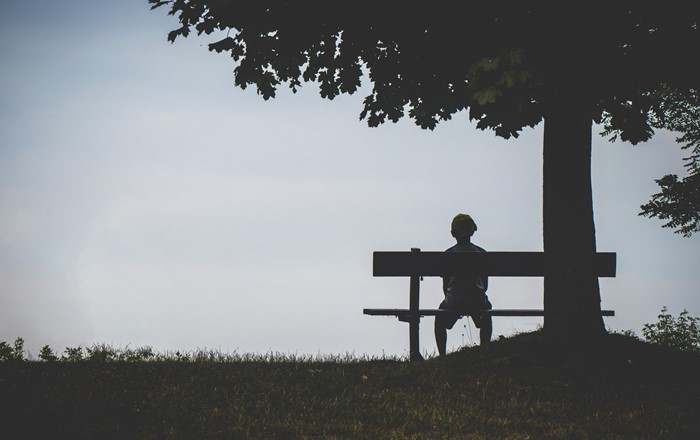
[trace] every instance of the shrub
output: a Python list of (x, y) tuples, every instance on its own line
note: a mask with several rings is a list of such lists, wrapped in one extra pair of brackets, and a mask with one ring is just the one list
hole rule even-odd
[(46, 346), (42, 347), (39, 353), (38, 357), (42, 360), (47, 362), (51, 362), (59, 360), (58, 359), (58, 358), (49, 345), (44, 345)]
[(653, 324), (644, 324), (642, 331), (643, 335), (646, 341), (653, 343), (684, 351), (696, 352), (700, 352), (700, 318), (690, 316), (685, 308), (676, 319), (669, 313), (665, 305), (658, 316), (658, 322)]
[(68, 347), (64, 350), (64, 354), (61, 357), (61, 361), (73, 362), (80, 361), (84, 360), (83, 348), (77, 347), (72, 348)]
[(12, 345), (4, 341), (0, 341), (0, 361), (20, 361), (24, 360), (24, 340), (18, 337)]

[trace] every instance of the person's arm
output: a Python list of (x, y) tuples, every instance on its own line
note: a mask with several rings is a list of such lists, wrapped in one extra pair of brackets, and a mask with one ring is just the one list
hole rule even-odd
[[(449, 285), (450, 277), (449, 275), (444, 275), (442, 276), (443, 284), (443, 293), (446, 297), (448, 288)], [(454, 248), (454, 246), (451, 247), (445, 250), (445, 252), (452, 252)]]

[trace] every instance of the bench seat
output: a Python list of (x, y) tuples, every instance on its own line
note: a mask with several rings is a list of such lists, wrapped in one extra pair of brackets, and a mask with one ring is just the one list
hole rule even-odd
[[(544, 310), (540, 309), (492, 309), (479, 312), (480, 315), (497, 316), (544, 316)], [(411, 317), (411, 309), (382, 308), (384, 309), (363, 309), (363, 314), (374, 316), (397, 316), (400, 320), (404, 317)], [(419, 316), (455, 315), (462, 316), (469, 316), (470, 313), (456, 310), (434, 309), (420, 309), (417, 311)], [(601, 310), (601, 316), (615, 316), (614, 310)]]

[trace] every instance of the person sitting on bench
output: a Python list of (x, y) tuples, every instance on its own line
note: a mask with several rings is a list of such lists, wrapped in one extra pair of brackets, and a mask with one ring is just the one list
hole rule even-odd
[[(443, 276), (443, 290), (445, 298), (438, 307), (442, 309), (449, 310), (471, 311), (476, 312), (486, 310), (490, 310), (492, 306), (486, 294), (488, 287), (488, 277), (484, 275)], [(447, 252), (487, 252), (482, 248), (470, 242), (477, 227), (473, 219), (468, 214), (459, 214), (454, 217), (451, 226), (451, 233), (458, 243), (445, 251)], [(435, 317), (435, 337), (438, 350), (440, 355), (446, 355), (447, 330), (452, 328), (460, 317), (459, 313), (454, 315), (439, 315)], [(484, 345), (490, 342), (492, 331), (492, 320), (490, 316), (470, 315), (476, 327), (480, 329), (480, 344)]]

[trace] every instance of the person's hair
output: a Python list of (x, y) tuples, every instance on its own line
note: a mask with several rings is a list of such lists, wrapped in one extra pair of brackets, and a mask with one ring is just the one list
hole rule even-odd
[(472, 236), (477, 229), (476, 224), (470, 215), (460, 213), (456, 215), (452, 221), (451, 226), (451, 231), (453, 236), (457, 238), (467, 238)]

